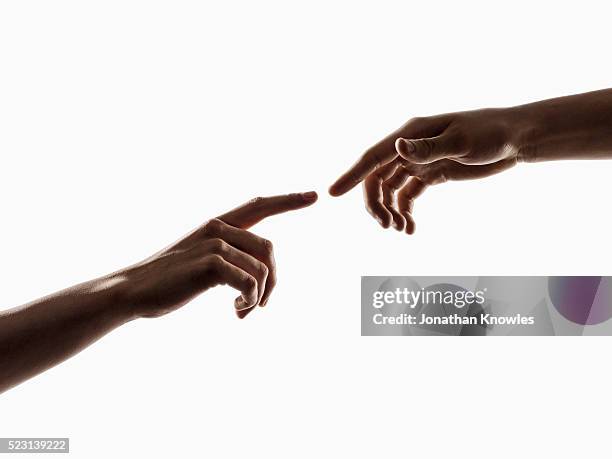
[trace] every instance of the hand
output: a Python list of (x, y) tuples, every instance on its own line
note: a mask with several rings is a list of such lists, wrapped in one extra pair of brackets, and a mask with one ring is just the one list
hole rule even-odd
[(238, 318), (243, 318), (258, 305), (265, 305), (276, 282), (276, 272), (271, 242), (245, 230), (269, 216), (310, 206), (318, 199), (316, 193), (310, 192), (265, 198), (257, 198), (244, 205), (206, 223), (174, 244), (140, 263), (106, 276), (79, 284), (18, 307), (0, 312), (0, 392), (5, 390), (55, 365), (78, 352), (112, 330), (131, 320), (141, 317), (157, 317), (180, 307), (201, 293), (216, 285), (227, 284), (239, 290), (241, 294), (234, 303)]
[(276, 270), (271, 242), (245, 230), (269, 216), (310, 206), (318, 199), (315, 192), (262, 198), (256, 198), (233, 210), (209, 221), (169, 247), (136, 265), (116, 274), (122, 281), (127, 303), (135, 306), (135, 317), (156, 317), (177, 309), (208, 289), (221, 284), (226, 284), (238, 290), (241, 294), (235, 301), (235, 309), (239, 318), (243, 318), (257, 305), (265, 306), (276, 283)]
[(520, 127), (521, 117), (512, 109), (484, 109), (480, 110), (413, 119), (365, 152), (357, 162), (330, 187), (330, 193), (334, 196), (342, 195), (363, 181), (364, 197), (367, 210), (385, 229), (391, 225), (397, 230), (412, 234), (416, 227), (412, 216), (414, 201), (429, 186), (452, 180), (476, 179), (495, 174), (510, 168), (519, 161), (527, 130)]

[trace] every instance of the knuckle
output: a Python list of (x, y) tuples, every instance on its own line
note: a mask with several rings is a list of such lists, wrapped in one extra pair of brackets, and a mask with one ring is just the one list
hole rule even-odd
[(208, 265), (213, 271), (218, 272), (221, 270), (224, 264), (224, 260), (220, 255), (216, 254), (213, 254), (206, 257), (206, 261)]
[(247, 275), (245, 280), (245, 284), (248, 290), (256, 290), (258, 285), (258, 284), (255, 278), (249, 275)]
[(273, 244), (270, 240), (264, 239), (263, 242), (264, 249), (267, 254), (271, 255), (273, 252)]
[(448, 179), (446, 172), (443, 168), (435, 168), (428, 172), (429, 173), (424, 174), (422, 178), (423, 182), (429, 185), (440, 184), (445, 183)]
[(258, 267), (257, 267), (259, 275), (264, 278), (268, 277), (269, 271), (268, 267), (263, 263), (259, 263)]
[(209, 220), (204, 226), (204, 234), (207, 235), (212, 235), (219, 234), (222, 230), (224, 225), (222, 221), (216, 218)]
[[(366, 179), (367, 180), (371, 183), (376, 183), (380, 184), (381, 183), (385, 180), (385, 176), (384, 172), (381, 167), (378, 167), (378, 162), (377, 165), (377, 169), (372, 172)], [(365, 180), (364, 182), (363, 181), (364, 185), (366, 184)]]
[(378, 169), (383, 163), (383, 159), (382, 159), (378, 150), (369, 149), (364, 156), (365, 157), (371, 157), (373, 165)]
[(408, 175), (415, 176), (421, 166), (407, 160), (403, 158), (401, 158), (399, 162), (403, 172), (404, 172)]
[(250, 200), (249, 200), (248, 204), (258, 206), (256, 205), (261, 205), (264, 201), (265, 198), (260, 196), (256, 196), (258, 197), (255, 197)]
[(212, 224), (213, 229), (218, 230), (222, 230), (227, 226), (225, 222), (222, 220), (218, 218), (213, 218), (210, 223)]
[(228, 249), (228, 244), (223, 240), (219, 238), (214, 238), (210, 240), (211, 246), (213, 253), (217, 253), (218, 254), (222, 253), (226, 253)]

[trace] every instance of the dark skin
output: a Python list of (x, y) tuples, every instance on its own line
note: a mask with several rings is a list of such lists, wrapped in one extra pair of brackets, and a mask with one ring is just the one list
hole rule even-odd
[(485, 109), (412, 119), (366, 151), (357, 162), (330, 187), (330, 195), (339, 196), (363, 182), (365, 204), (368, 211), (383, 228), (392, 228), (411, 234), (415, 231), (413, 212), (414, 201), (430, 186), (450, 181), (484, 178), (504, 171), (521, 162), (535, 162), (568, 159), (612, 159), (612, 88), (583, 94), (547, 100), (510, 108)]
[[(81, 284), (17, 308), (0, 313), (0, 392), (5, 390), (65, 360), (120, 325), (137, 318), (160, 316), (177, 309), (208, 289), (221, 284), (230, 285), (241, 292), (234, 305), (238, 318), (243, 318), (258, 305), (265, 306), (277, 280), (271, 243), (246, 230), (268, 216), (309, 206), (317, 200), (316, 194), (311, 192), (255, 200), (208, 222), (174, 244), (140, 263), (104, 277)], [(392, 227), (410, 234), (414, 233), (413, 202), (429, 186), (449, 181), (482, 178), (507, 170), (518, 163), (568, 159), (602, 159), (612, 157), (612, 90), (603, 90), (510, 108), (478, 110), (413, 119), (369, 149), (357, 162), (330, 187), (330, 194), (339, 197), (363, 181), (366, 208), (384, 228)]]
[(271, 242), (247, 230), (260, 221), (270, 216), (311, 206), (317, 199), (316, 193), (309, 192), (264, 198), (257, 198), (229, 212), (211, 220), (173, 244), (143, 261), (104, 277), (83, 283), (16, 308), (0, 312), (0, 393), (74, 355), (112, 330), (129, 321), (139, 318), (161, 316), (181, 307), (205, 291), (219, 285), (228, 285), (241, 292), (233, 305), (238, 318), (245, 318), (257, 305), (265, 306), (276, 283), (276, 266)]

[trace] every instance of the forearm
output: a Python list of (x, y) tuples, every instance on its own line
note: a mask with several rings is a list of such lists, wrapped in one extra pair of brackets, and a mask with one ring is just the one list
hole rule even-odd
[(0, 312), (0, 393), (21, 382), (59, 363), (78, 352), (112, 330), (133, 318), (129, 305), (125, 304), (122, 298), (121, 290), (122, 276), (111, 276), (84, 283), (10, 310)]
[(137, 317), (158, 317), (179, 308), (210, 288), (220, 285), (228, 285), (241, 292), (234, 305), (238, 318), (244, 318), (258, 305), (265, 305), (276, 282), (276, 273), (272, 243), (246, 230), (269, 216), (309, 207), (317, 201), (316, 192), (306, 192), (255, 199), (207, 222), (173, 244), (145, 260), (108, 276), (81, 284), (14, 309), (0, 312), (0, 393), (5, 390), (67, 359), (115, 328)]
[(516, 107), (510, 109), (523, 134), (520, 148), (519, 159), (526, 162), (533, 162), (568, 159), (601, 159), (612, 158), (612, 88), (582, 94), (541, 101)]

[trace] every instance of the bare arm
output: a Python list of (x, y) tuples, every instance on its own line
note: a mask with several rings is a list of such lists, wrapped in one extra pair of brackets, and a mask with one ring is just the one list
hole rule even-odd
[(179, 308), (201, 293), (217, 285), (228, 284), (242, 293), (235, 301), (235, 310), (239, 318), (243, 318), (258, 305), (265, 306), (277, 279), (271, 242), (245, 230), (268, 216), (309, 206), (317, 200), (316, 193), (310, 192), (254, 200), (206, 223), (172, 245), (140, 263), (104, 277), (81, 284), (13, 309), (0, 312), (0, 392), (5, 390), (67, 359), (117, 327), (133, 319), (144, 317), (157, 317)]
[(552, 99), (515, 107), (515, 116), (519, 118), (525, 132), (520, 159), (528, 162), (573, 159), (607, 159), (612, 157), (612, 88), (583, 94)]

